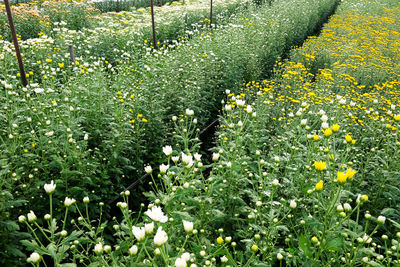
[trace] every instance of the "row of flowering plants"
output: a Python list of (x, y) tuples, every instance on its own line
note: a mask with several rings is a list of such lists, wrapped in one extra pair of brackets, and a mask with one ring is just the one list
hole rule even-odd
[[(2, 145), (1, 165), (4, 190), (1, 199), (4, 219), (7, 223), (7, 231), (2, 232), (2, 244), (8, 248), (2, 251), (2, 260), (14, 254), (20, 256), (20, 252), (10, 249), (17, 237), (8, 233), (19, 228), (13, 221), (20, 214), (25, 214), (33, 209), (39, 226), (33, 229), (41, 243), (31, 243), (30, 249), (45, 249), (37, 252), (47, 263), (53, 257), (55, 264), (62, 262), (91, 262), (91, 258), (73, 257), (64, 241), (88, 235), (93, 238), (83, 254), (92, 257), (92, 245), (103, 244), (114, 248), (115, 242), (110, 242), (113, 232), (101, 223), (98, 230), (80, 232), (81, 228), (72, 231), (70, 217), (87, 208), (88, 218), (97, 221), (100, 215), (108, 221), (118, 213), (112, 200), (119, 191), (136, 180), (139, 174), (143, 173), (143, 163), (148, 162), (156, 166), (161, 149), (175, 134), (173, 130), (174, 122), (169, 119), (173, 114), (182, 114), (178, 117), (192, 116), (193, 111), (184, 111), (189, 106), (199, 118), (192, 123), (201, 129), (211, 117), (225, 89), (237, 89), (243, 81), (258, 77), (272, 65), (272, 61), (284, 53), (289, 46), (300, 41), (317, 27), (335, 6), (337, 1), (327, 0), (323, 1), (306, 0), (302, 1), (280, 1), (269, 7), (251, 8), (232, 17), (230, 23), (203, 33), (198, 32), (190, 41), (177, 41), (174, 45), (155, 51), (148, 47), (148, 54), (141, 61), (132, 63), (135, 58), (122, 50), (112, 50), (128, 59), (116, 67), (105, 59), (85, 51), (86, 57), (77, 57), (73, 68), (67, 68), (69, 55), (57, 49), (64, 61), (45, 54), (35, 60), (38, 72), (28, 73), (34, 76), (40, 73), (40, 79), (26, 88), (18, 88), (16, 75), (6, 72), (2, 84), (7, 90), (2, 91), (1, 102), (5, 115), (1, 117), (2, 130), (1, 135)], [(236, 213), (235, 205), (248, 197), (234, 199), (228, 206), (229, 212), (221, 212), (213, 198), (217, 192), (230, 192), (219, 185), (214, 188), (212, 179), (205, 185), (198, 183), (197, 193), (211, 188), (205, 201), (192, 201), (192, 195), (181, 196), (180, 204), (184, 209), (187, 202), (196, 207), (189, 210), (201, 212), (204, 223), (199, 224), (200, 243), (206, 255), (215, 255), (204, 260), (220, 262), (214, 253), (220, 253), (218, 245), (227, 245), (225, 241), (234, 240), (223, 261), (230, 257), (239, 262), (255, 261), (258, 245), (248, 243), (249, 249), (235, 252), (240, 240), (234, 238), (233, 234), (219, 238), (216, 245), (213, 235), (216, 230), (227, 231), (223, 227), (232, 214), (238, 214), (236, 222), (240, 222), (247, 206)], [(175, 210), (175, 203), (168, 201), (179, 183), (173, 172), (185, 177), (182, 186), (190, 188), (191, 167), (196, 175), (201, 175), (204, 166), (195, 165), (198, 155), (191, 157), (192, 147), (199, 153), (198, 145), (185, 141), (179, 149), (174, 146), (174, 160), (179, 155), (186, 166), (179, 172), (167, 167), (173, 160), (162, 168), (166, 173), (160, 176), (167, 186), (161, 187), (157, 178), (151, 185), (139, 184), (135, 194), (130, 195), (130, 207), (137, 212), (142, 197), (140, 193), (153, 186), (164, 190), (156, 193), (158, 197), (149, 196), (156, 206), (160, 200), (168, 217), (182, 225), (182, 220), (194, 222), (189, 213), (169, 214)], [(47, 212), (48, 200), (40, 190), (46, 184), (50, 186), (52, 179), (57, 186), (57, 194), (50, 195), (54, 206)], [(68, 196), (67, 204), (73, 199), (88, 197), (90, 201), (72, 203), (65, 214), (50, 211), (63, 209), (59, 204), (64, 202), (64, 195)], [(165, 228), (161, 229), (167, 233), (170, 243), (178, 247), (184, 244)], [(189, 136), (181, 129), (181, 140), (189, 140)], [(143, 227), (151, 221), (146, 221), (134, 226)], [(6, 60), (1, 63), (8, 67), (11, 61)], [(104, 201), (102, 208), (98, 209), (98, 201)], [(85, 50), (91, 43), (86, 43), (80, 47)], [(177, 258), (179, 254), (171, 254), (170, 260)], [(58, 230), (64, 231), (61, 237), (57, 235)], [(50, 228), (41, 228), (48, 223)], [(130, 239), (130, 248), (135, 240)], [(119, 42), (118, 34), (114, 39)]]
[[(333, 32), (358, 28), (366, 11), (370, 16), (364, 23), (370, 26), (372, 21), (378, 21), (375, 31), (384, 31), (396, 26), (391, 18), (399, 13), (390, 1), (377, 1), (373, 7), (350, 0), (346, 2), (318, 38), (311, 38), (303, 47), (292, 52), (290, 60), (277, 64), (274, 79), (246, 84), (241, 95), (227, 91), (215, 147), (207, 154), (201, 154), (197, 136), (198, 126), (194, 111), (187, 109), (182, 116), (172, 118), (175, 134), (170, 144), (162, 148), (166, 161), (157, 167), (148, 165), (143, 169), (151, 178), (149, 185), (153, 189), (146, 194), (150, 202), (134, 212), (129, 203), (130, 191), (121, 192), (121, 201), (116, 204), (123, 214), (122, 220), (112, 221), (114, 238), (104, 236), (105, 222), (89, 217), (88, 212), (81, 210), (74, 199), (65, 198), (64, 219), (54, 220), (52, 213), (52, 196), (58, 192), (54, 183), (44, 184), (44, 190), (49, 194), (50, 211), (40, 223), (33, 211), (18, 218), (35, 236), (36, 241), (24, 241), (32, 253), (27, 260), (35, 266), (47, 262), (79, 264), (150, 266), (269, 266), (273, 265), (306, 266), (342, 265), (355, 266), (398, 266), (400, 236), (398, 210), (398, 161), (391, 159), (397, 157), (399, 145), (398, 136), (400, 119), (395, 68), (389, 69), (383, 90), (380, 77), (376, 77), (376, 87), (356, 82), (342, 87), (342, 81), (331, 73), (328, 65), (314, 73), (314, 69), (295, 59), (304, 57), (306, 61), (314, 61), (312, 49), (322, 44), (326, 49), (333, 37), (339, 45), (349, 37), (363, 32), (349, 31), (354, 34), (332, 36)], [(395, 52), (390, 44), (378, 48), (380, 53)], [(358, 74), (351, 66), (348, 70), (341, 66), (341, 74)], [(343, 62), (350, 62), (355, 57), (350, 54), (340, 57)], [(375, 67), (376, 62), (366, 60), (364, 65)], [(72, 206), (78, 218), (70, 220)], [(82, 201), (86, 209), (90, 199), (85, 197)], [(207, 164), (204, 157), (210, 157), (212, 164)], [(359, 50), (366, 47), (360, 42)], [(334, 66), (342, 64), (336, 60)]]

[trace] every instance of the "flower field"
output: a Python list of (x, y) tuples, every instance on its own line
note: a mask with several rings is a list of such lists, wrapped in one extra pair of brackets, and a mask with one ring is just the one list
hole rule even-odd
[[(177, 266), (400, 266), (400, 138), (400, 4), (394, 0), (345, 0), (340, 3), (332, 0), (290, 0), (269, 2), (216, 1), (215, 13), (217, 24), (209, 28), (207, 3), (201, 1), (170, 4), (157, 8), (159, 49), (154, 50), (151, 43), (151, 27), (146, 9), (134, 9), (117, 13), (100, 13), (95, 9), (75, 11), (86, 15), (89, 23), (72, 30), (68, 21), (51, 22), (49, 27), (20, 42), (30, 82), (26, 88), (21, 85), (12, 45), (7, 39), (0, 42), (0, 83), (3, 88), (0, 97), (0, 178), (1, 184), (0, 209), (1, 263), (6, 266)], [(76, 59), (71, 62), (67, 47), (74, 44)], [(210, 125), (217, 118), (216, 133), (207, 134)]]

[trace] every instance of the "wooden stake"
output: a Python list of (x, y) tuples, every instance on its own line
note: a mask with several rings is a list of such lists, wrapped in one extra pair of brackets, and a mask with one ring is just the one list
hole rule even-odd
[(156, 51), (157, 49), (156, 38), (155, 29), (154, 12), (154, 7), (153, 0), (150, 0), (151, 8), (151, 12), (152, 24), (153, 40), (153, 46)]
[(27, 86), (28, 82), (27, 81), (25, 72), (21, 55), (19, 47), (18, 40), (16, 34), (15, 28), (10, 7), (9, 0), (4, 0), (4, 2), (6, 9), (7, 14), (10, 27), (17, 58), (20, 71), (20, 75), (24, 86)]
[(210, 7), (210, 28), (212, 28), (212, 21), (213, 7), (213, 0), (211, 0)]
[(71, 62), (73, 65), (75, 64), (75, 60), (74, 49), (73, 45), (69, 45), (69, 50)]

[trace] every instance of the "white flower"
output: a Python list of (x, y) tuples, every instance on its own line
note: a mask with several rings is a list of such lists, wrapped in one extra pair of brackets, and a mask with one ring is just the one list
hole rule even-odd
[(168, 146), (163, 147), (163, 149), (162, 149), (164, 154), (167, 156), (170, 156), (171, 155), (173, 151), (172, 147), (168, 145)]
[(184, 252), (186, 253), (183, 253), (181, 257), (183, 260), (188, 261), (190, 260), (190, 254), (188, 252)]
[(228, 258), (224, 255), (224, 256), (220, 258), (221, 262), (225, 263), (228, 262)]
[(191, 222), (183, 220), (183, 224), (185, 232), (189, 233), (193, 231), (193, 224), (194, 226), (193, 222)]
[(297, 206), (297, 204), (295, 200), (291, 200), (290, 203), (290, 208), (295, 209)]
[(76, 201), (74, 198), (70, 198), (66, 197), (64, 201), (64, 205), (67, 207), (68, 207), (74, 204)]
[(262, 206), (262, 202), (261, 201), (257, 201), (256, 204), (257, 208), (258, 207)]
[(251, 112), (252, 114), (253, 109), (249, 104), (246, 108), (246, 112), (250, 114)]
[(44, 92), (44, 89), (42, 88), (35, 88), (34, 91), (36, 94), (40, 94)]
[(20, 223), (24, 223), (26, 221), (26, 217), (24, 215), (20, 215), (18, 218), (18, 220)]
[(86, 133), (84, 136), (84, 140), (87, 141), (89, 137), (90, 136)]
[(245, 104), (245, 100), (241, 100), (239, 98), (236, 102), (237, 106), (244, 106)]
[(342, 212), (344, 209), (342, 205), (340, 203), (337, 207), (337, 211), (340, 212)]
[(187, 110), (185, 112), (187, 116), (189, 116), (194, 115), (194, 111), (189, 109), (185, 109)]
[(307, 123), (307, 119), (302, 119), (300, 124), (303, 126), (305, 126)]
[(193, 165), (193, 157), (182, 152), (182, 162), (186, 164), (187, 165)]
[(101, 254), (103, 251), (103, 247), (102, 243), (97, 243), (94, 248), (93, 251), (97, 254)]
[(392, 104), (391, 105), (391, 109), (394, 110), (396, 109), (396, 105)]
[(386, 217), (384, 216), (378, 216), (377, 221), (378, 223), (383, 224), (385, 223)]
[(51, 194), (54, 193), (54, 192), (56, 188), (56, 183), (55, 185), (53, 180), (52, 179), (50, 184), (45, 184), (44, 186), (44, 190), (45, 190), (47, 194)]
[(277, 254), (277, 258), (280, 262), (283, 258), (283, 255), (280, 253)]
[(34, 212), (32, 210), (27, 214), (28, 222), (34, 222), (37, 218)]
[(89, 197), (87, 196), (83, 198), (83, 203), (89, 203), (90, 201)]
[(202, 156), (201, 154), (197, 153), (195, 153), (194, 156), (195, 160), (200, 161)]
[(325, 122), (324, 121), (321, 125), (322, 128), (325, 129), (329, 128), (329, 123)]
[(145, 236), (145, 229), (144, 227), (140, 227), (132, 226), (132, 232), (135, 237), (139, 242), (143, 240), (144, 240)]
[(169, 165), (167, 165), (161, 164), (159, 168), (160, 168), (160, 172), (163, 174), (166, 173), (169, 167)]
[(344, 98), (343, 98), (339, 100), (339, 104), (345, 104), (346, 103), (346, 99)]
[(28, 262), (33, 263), (37, 263), (41, 260), (41, 256), (36, 252), (33, 252), (27, 260)]
[(64, 237), (68, 235), (68, 232), (66, 230), (62, 230), (60, 233), (61, 236)]
[(154, 244), (157, 246), (162, 246), (166, 241), (167, 243), (168, 238), (167, 233), (164, 231), (163, 231), (161, 226), (160, 226), (157, 231), (156, 235), (154, 237)]
[(241, 121), (240, 121), (236, 124), (240, 127), (244, 126), (243, 125), (243, 122)]
[(164, 214), (161, 208), (157, 206), (153, 206), (151, 209), (146, 211), (145, 214), (150, 217), (153, 221), (165, 223), (168, 219), (168, 217), (164, 215)]
[(111, 252), (112, 249), (110, 245), (105, 245), (104, 247), (104, 251), (107, 253)]
[(231, 105), (225, 105), (224, 109), (227, 111), (231, 111), (232, 109)]
[(148, 166), (144, 166), (146, 167), (144, 168), (146, 173), (148, 174), (152, 173), (152, 167), (150, 165), (146, 165)]
[(185, 260), (180, 258), (177, 258), (175, 262), (175, 267), (187, 267), (187, 264)]
[(152, 222), (148, 224), (144, 224), (146, 225), (144, 226), (146, 234), (151, 234), (153, 232), (154, 228), (154, 222)]
[(49, 137), (54, 135), (54, 131), (51, 131), (46, 133), (44, 134)]
[(279, 180), (275, 179), (272, 181), (272, 185), (275, 186), (279, 186), (280, 185)]
[(179, 156), (175, 156), (171, 157), (172, 161), (175, 163), (179, 161)]
[(220, 156), (220, 154), (218, 153), (213, 153), (212, 156), (212, 160), (214, 161), (218, 161), (218, 160)]
[(138, 247), (135, 245), (133, 245), (129, 250), (129, 254), (132, 256), (136, 255), (138, 251)]
[(352, 208), (350, 204), (349, 203), (345, 203), (343, 206), (345, 211), (349, 211), (353, 209)]

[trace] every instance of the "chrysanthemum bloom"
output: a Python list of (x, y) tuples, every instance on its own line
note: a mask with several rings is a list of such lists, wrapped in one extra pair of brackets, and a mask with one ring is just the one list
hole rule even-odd
[(340, 183), (344, 183), (346, 182), (348, 177), (347, 176), (345, 172), (339, 172), (341, 171), (337, 172), (337, 181)]
[(326, 167), (326, 162), (320, 161), (321, 162), (317, 161), (314, 161), (314, 163), (315, 169), (321, 171), (325, 169)]
[(348, 144), (349, 143), (353, 140), (351, 136), (348, 134), (345, 136), (345, 140)]
[(162, 230), (162, 227), (160, 226), (157, 231), (155, 236), (154, 237), (154, 244), (159, 247), (163, 245), (163, 244), (167, 242), (168, 238), (168, 236), (166, 232)]
[(140, 227), (132, 226), (132, 232), (135, 237), (139, 242), (143, 240), (144, 240), (145, 236), (146, 232), (145, 234), (145, 229), (144, 227)]
[(347, 177), (351, 179), (352, 178), (353, 178), (356, 173), (356, 171), (351, 168), (347, 169), (346, 173)]
[(315, 186), (315, 190), (320, 191), (323, 189), (324, 183), (321, 179)]
[(324, 130), (324, 134), (327, 138), (328, 137), (332, 135), (332, 130), (330, 128), (326, 128), (328, 129)]
[(150, 209), (152, 210), (148, 210), (144, 213), (148, 216), (154, 221), (164, 223), (168, 220), (168, 217), (164, 215), (164, 214), (161, 208), (157, 206), (154, 206)]

